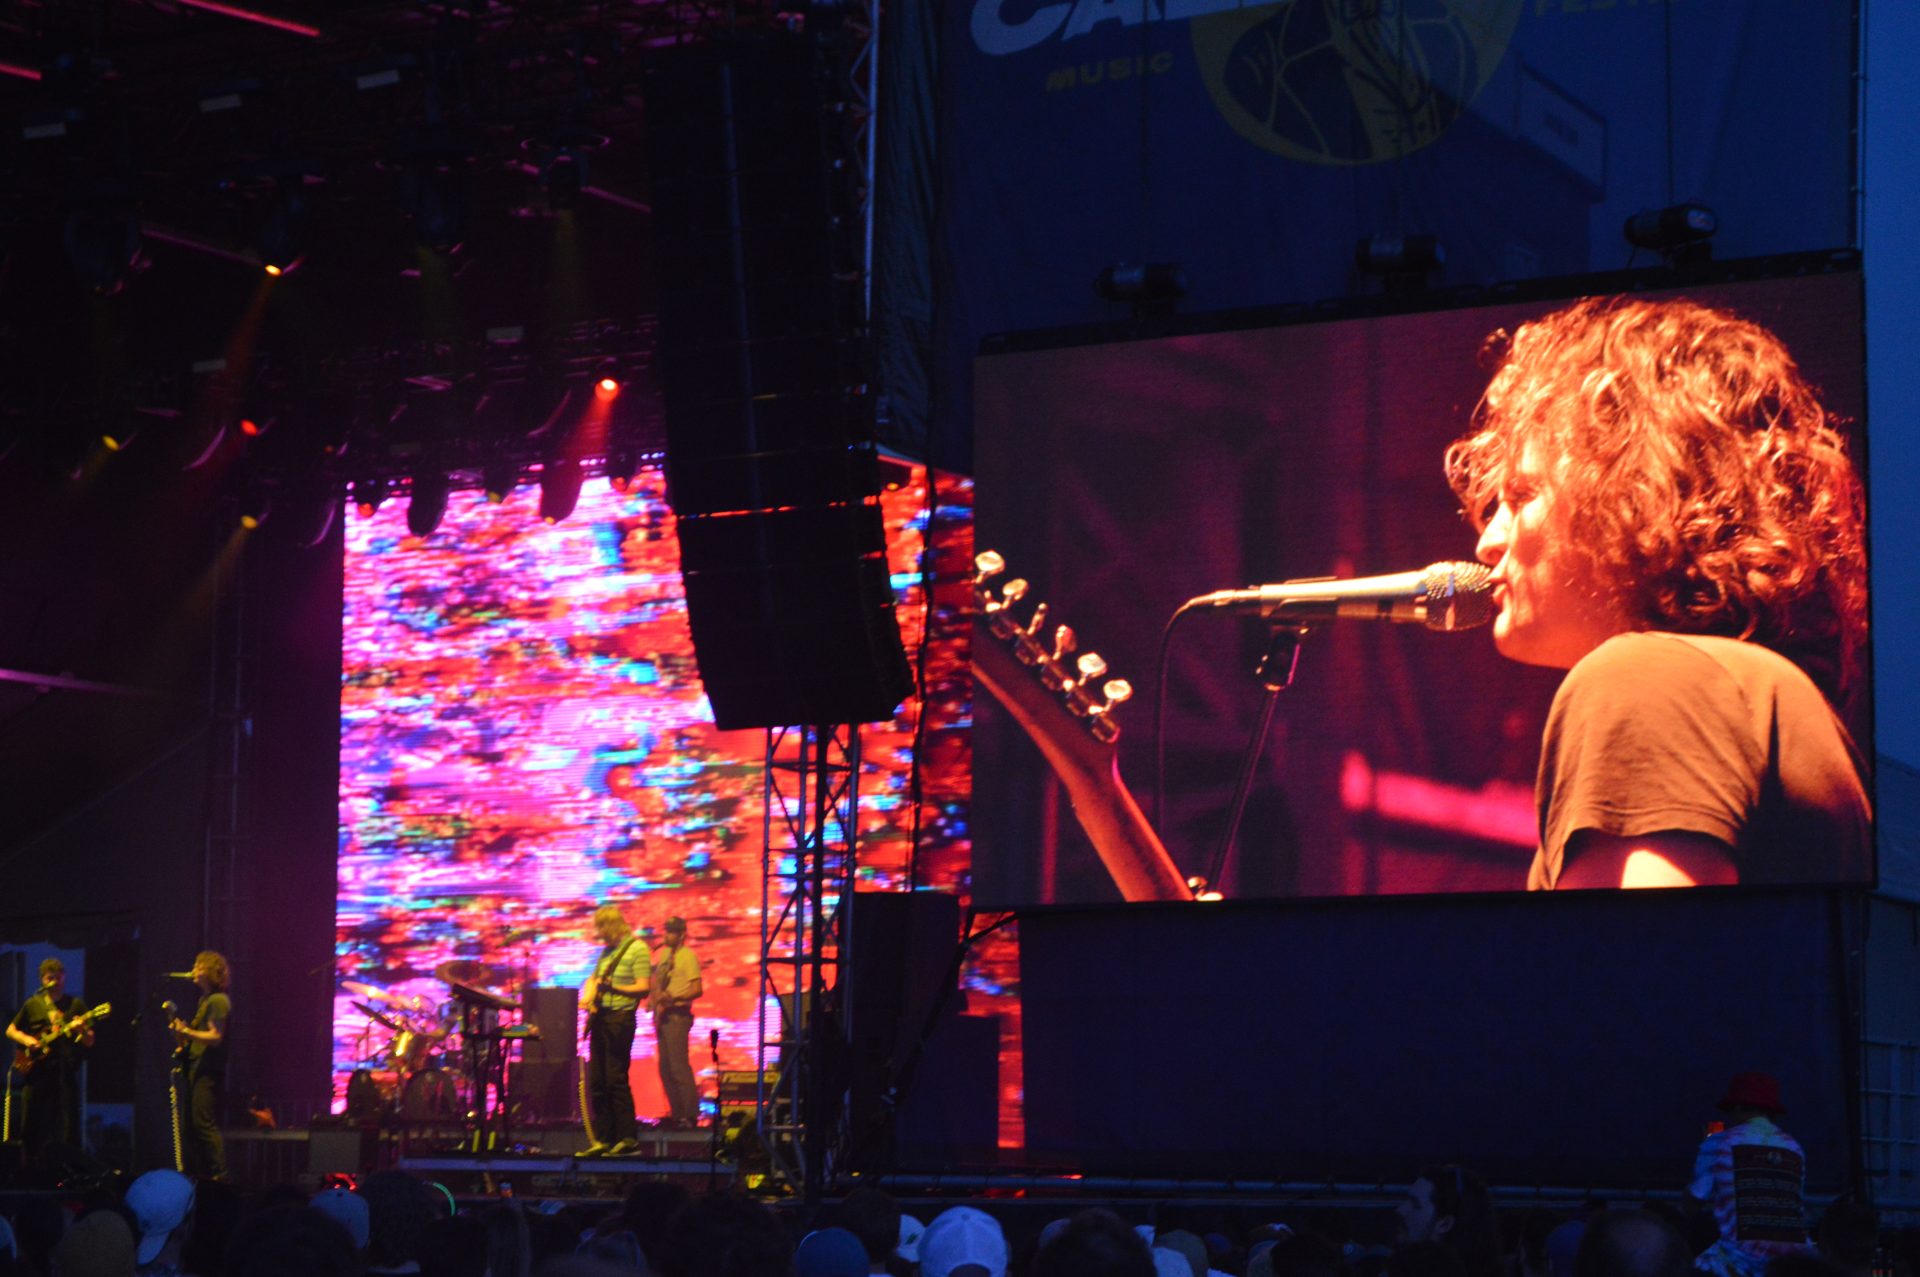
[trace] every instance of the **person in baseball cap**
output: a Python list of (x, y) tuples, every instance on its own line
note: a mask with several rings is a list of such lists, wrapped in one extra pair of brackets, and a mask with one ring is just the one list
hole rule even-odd
[(1721, 1238), (1694, 1259), (1695, 1270), (1718, 1277), (1758, 1277), (1774, 1259), (1814, 1253), (1804, 1227), (1805, 1150), (1773, 1120), (1786, 1112), (1778, 1080), (1769, 1073), (1753, 1071), (1735, 1074), (1716, 1106), (1724, 1119), (1699, 1145), (1687, 1195), (1710, 1207)]
[(363, 1254), (368, 1249), (371, 1227), (371, 1213), (366, 1199), (348, 1188), (334, 1187), (315, 1194), (308, 1206), (338, 1223), (346, 1231), (355, 1249)]
[(870, 1265), (865, 1246), (852, 1231), (840, 1227), (829, 1227), (812, 1232), (802, 1239), (794, 1254), (793, 1267), (796, 1277), (869, 1277)]
[(191, 1232), (195, 1193), (195, 1183), (176, 1171), (163, 1169), (147, 1172), (129, 1186), (124, 1201), (139, 1222), (140, 1230), (136, 1254), (137, 1263), (143, 1271), (165, 1264), (176, 1266)]
[(1002, 1228), (992, 1217), (974, 1208), (956, 1205), (934, 1218), (922, 1236), (919, 1249), (921, 1277), (1006, 1277), (1009, 1261), (1009, 1250)]

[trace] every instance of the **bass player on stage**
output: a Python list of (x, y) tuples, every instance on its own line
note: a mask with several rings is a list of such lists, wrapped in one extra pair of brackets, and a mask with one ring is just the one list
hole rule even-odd
[(594, 912), (593, 927), (604, 947), (584, 988), (582, 1001), (589, 1018), (589, 1128), (592, 1140), (582, 1156), (622, 1156), (638, 1150), (638, 1129), (629, 1073), (639, 1002), (651, 989), (649, 952), (617, 904), (607, 903)]

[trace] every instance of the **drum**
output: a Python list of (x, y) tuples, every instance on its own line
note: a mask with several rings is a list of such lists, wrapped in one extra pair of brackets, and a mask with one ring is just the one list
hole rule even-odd
[(354, 1070), (350, 1076), (346, 1090), (346, 1116), (362, 1120), (376, 1119), (385, 1115), (391, 1107), (393, 1094), (393, 1081), (380, 1078), (374, 1071), (362, 1068)]
[(441, 1039), (440, 1035), (411, 1028), (406, 1028), (397, 1033), (389, 1044), (388, 1063), (393, 1070), (400, 1073), (412, 1073), (425, 1068), (434, 1052), (438, 1049)]
[(408, 1079), (401, 1095), (400, 1111), (403, 1118), (414, 1121), (440, 1121), (457, 1119), (461, 1114), (461, 1103), (458, 1085), (451, 1075), (439, 1069), (425, 1069)]

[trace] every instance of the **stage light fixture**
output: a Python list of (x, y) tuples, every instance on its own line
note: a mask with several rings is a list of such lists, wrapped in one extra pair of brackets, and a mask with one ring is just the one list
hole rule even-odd
[(449, 486), (447, 476), (437, 470), (419, 469), (411, 477), (407, 521), (409, 530), (414, 536), (424, 538), (432, 534), (445, 514)]
[(1120, 263), (1104, 268), (1096, 277), (1095, 290), (1106, 300), (1129, 302), (1137, 308), (1171, 308), (1173, 302), (1187, 293), (1187, 279), (1183, 269), (1178, 263), (1153, 263), (1136, 266)]
[(555, 524), (569, 517), (575, 509), (582, 485), (582, 471), (578, 460), (574, 458), (556, 458), (543, 465), (540, 480), (540, 515), (547, 524)]
[(248, 531), (257, 530), (266, 522), (273, 510), (273, 501), (271, 495), (263, 490), (255, 490), (242, 494), (239, 517), (239, 526)]
[(519, 482), (519, 468), (516, 462), (508, 460), (488, 462), (482, 469), (483, 490), (486, 501), (491, 504), (501, 504), (512, 492)]
[(637, 466), (637, 456), (634, 449), (626, 445), (616, 445), (609, 449), (604, 466), (604, 473), (613, 490), (623, 493), (629, 491)]
[(1670, 263), (1711, 260), (1711, 246), (1709, 241), (1717, 229), (1717, 217), (1712, 209), (1697, 203), (1684, 203), (1658, 209), (1644, 210), (1629, 217), (1623, 227), (1623, 234), (1631, 246), (1660, 252)]
[(292, 271), (302, 262), (307, 251), (313, 208), (312, 196), (304, 187), (304, 176), (295, 175), (279, 179), (273, 203), (255, 235), (253, 245), (267, 273), (276, 277)]
[(582, 189), (586, 183), (587, 160), (585, 154), (570, 148), (565, 148), (555, 152), (547, 161), (542, 171), (549, 209), (553, 211), (568, 211), (577, 207)]
[(450, 253), (459, 248), (467, 233), (468, 203), (468, 166), (464, 156), (441, 154), (419, 157), (409, 164), (402, 177), (406, 208), (413, 221), (416, 240), (420, 246), (437, 253)]
[(1392, 234), (1376, 234), (1358, 239), (1355, 249), (1355, 265), (1364, 274), (1386, 277), (1423, 277), (1441, 268), (1445, 262), (1445, 248), (1433, 234), (1396, 235)]
[(142, 423), (138, 415), (129, 413), (118, 422), (110, 425), (101, 435), (100, 442), (107, 450), (117, 453), (127, 450), (135, 441), (139, 433)]
[(364, 518), (372, 516), (387, 497), (390, 486), (384, 477), (370, 476), (354, 480), (350, 486), (350, 495), (359, 515)]
[(617, 397), (622, 389), (621, 383), (614, 376), (602, 376), (595, 382), (595, 396), (602, 401), (608, 401)]

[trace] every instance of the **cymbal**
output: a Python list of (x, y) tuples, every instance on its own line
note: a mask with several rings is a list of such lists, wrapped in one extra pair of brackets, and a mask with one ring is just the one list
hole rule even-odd
[(449, 981), (449, 987), (456, 999), (468, 1005), (496, 1011), (513, 1009), (514, 1003), (487, 990), (472, 987), (461, 983)]
[(379, 1024), (388, 1029), (396, 1032), (401, 1031), (402, 1026), (373, 1007), (359, 1001), (353, 1001), (352, 1005), (367, 1016), (374, 1022)]
[(501, 978), (499, 974), (483, 963), (473, 960), (449, 960), (433, 969), (433, 977), (449, 985), (473, 988), (493, 984)]
[(378, 1001), (399, 1005), (409, 1005), (414, 999), (371, 984), (357, 981), (343, 981), (341, 987), (347, 992)]

